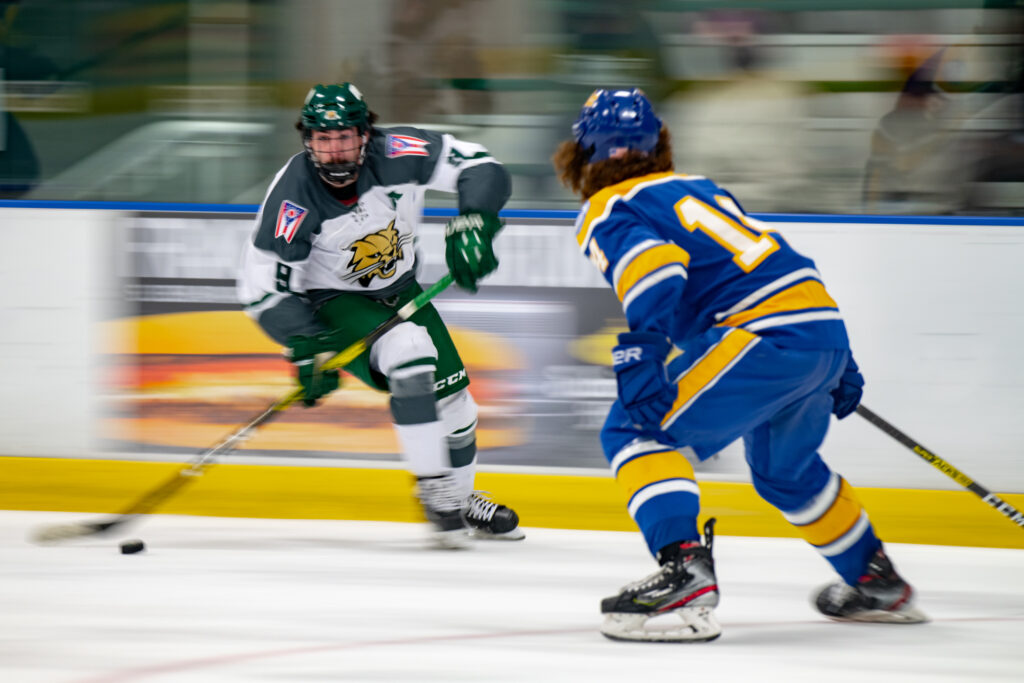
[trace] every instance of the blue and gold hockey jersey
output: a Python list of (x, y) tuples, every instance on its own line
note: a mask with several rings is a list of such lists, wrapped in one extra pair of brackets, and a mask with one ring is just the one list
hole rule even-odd
[(620, 300), (631, 330), (662, 332), (678, 345), (713, 326), (737, 327), (771, 339), (779, 346), (808, 349), (849, 349), (846, 331), (835, 301), (828, 294), (813, 261), (793, 250), (780, 234), (747, 215), (729, 193), (706, 178), (666, 172), (637, 177), (600, 190), (582, 206), (576, 224), (578, 245), (605, 277)]

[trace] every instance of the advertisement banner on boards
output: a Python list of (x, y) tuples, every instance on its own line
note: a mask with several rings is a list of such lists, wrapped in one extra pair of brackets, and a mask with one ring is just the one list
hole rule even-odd
[[(249, 419), (292, 387), (292, 368), (282, 357), (282, 349), (243, 313), (235, 297), (234, 281), (241, 247), (252, 231), (252, 217), (127, 215), (120, 231), (118, 264), (124, 295), (136, 315), (107, 323), (132, 344), (110, 356), (118, 370), (113, 410), (103, 426), (106, 442), (112, 450), (159, 453), (204, 448)], [(625, 323), (620, 305), (595, 268), (579, 253), (569, 221), (523, 222), (510, 221), (498, 240), (499, 268), (474, 296), (453, 286), (433, 302), (448, 325), (471, 380), (471, 391), (480, 408), (478, 435), (481, 464), (607, 468), (599, 443), (599, 430), (616, 393), (609, 352)], [(292, 408), (244, 445), (246, 455), (384, 460), (397, 460), (400, 454), (390, 419), (388, 397), (345, 374), (342, 388), (312, 409)], [(419, 280), (427, 285), (445, 273), (442, 221), (427, 219), (418, 233)]]

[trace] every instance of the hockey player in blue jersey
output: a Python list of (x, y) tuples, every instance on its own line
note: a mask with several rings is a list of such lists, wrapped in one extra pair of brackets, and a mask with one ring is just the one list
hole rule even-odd
[[(926, 619), (913, 605), (913, 589), (897, 574), (852, 487), (818, 455), (833, 413), (843, 419), (858, 406), (864, 381), (852, 356), (843, 320), (812, 261), (791, 248), (780, 234), (747, 215), (734, 197), (707, 178), (674, 173), (670, 136), (641, 90), (597, 90), (588, 98), (573, 128), (574, 138), (560, 144), (552, 160), (561, 180), (584, 200), (576, 222), (578, 246), (606, 278), (621, 303), (629, 327), (611, 353), (619, 392), (601, 433), (602, 448), (628, 500), (628, 509), (661, 569), (602, 601), (602, 633), (615, 640), (696, 641), (716, 639), (721, 630), (713, 612), (719, 598), (712, 553), (714, 519), (705, 523), (703, 544), (697, 526), (699, 491), (688, 456), (703, 460), (742, 437), (756, 492), (778, 509), (836, 570), (842, 580), (821, 589), (814, 597), (815, 607), (828, 617), (842, 621), (916, 623)], [(683, 620), (667, 630), (647, 621), (670, 612)], [(673, 345), (682, 353), (666, 363)]]

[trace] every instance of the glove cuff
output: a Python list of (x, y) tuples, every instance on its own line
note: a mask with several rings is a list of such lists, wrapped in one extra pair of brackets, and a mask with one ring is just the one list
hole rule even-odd
[(660, 333), (652, 332), (627, 332), (618, 334), (618, 341), (620, 345), (644, 345), (651, 346), (655, 352), (663, 358), (667, 357), (672, 345), (666, 336)]
[(335, 353), (341, 350), (340, 331), (325, 331), (312, 335), (299, 335), (288, 337), (286, 343), (292, 359), (318, 355), (327, 352)]
[(497, 213), (490, 211), (482, 211), (467, 209), (459, 212), (461, 216), (479, 215), (482, 219), (482, 225), (480, 229), (492, 240), (504, 226), (504, 222)]

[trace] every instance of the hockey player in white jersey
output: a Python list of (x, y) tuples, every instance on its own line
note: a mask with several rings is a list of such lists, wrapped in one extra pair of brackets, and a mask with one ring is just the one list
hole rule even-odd
[[(446, 226), (446, 259), (456, 285), (475, 293), (478, 281), (498, 267), (491, 242), (502, 226), (497, 214), (510, 196), (509, 173), (483, 147), (440, 133), (410, 127), (380, 128), (358, 89), (353, 84), (317, 85), (309, 91), (297, 123), (305, 150), (293, 156), (274, 178), (259, 213), (252, 239), (245, 245), (238, 288), (244, 308), (269, 336), (286, 347), (308, 406), (339, 387), (339, 371), (321, 371), (321, 364), (392, 316), (423, 290), (415, 280), (414, 231), (421, 218), (426, 189), (457, 193), (460, 214)], [(517, 513), (474, 492), (477, 408), (468, 389), (469, 379), (446, 327), (433, 306), (429, 304), (382, 337), (345, 369), (373, 388), (390, 393), (390, 408), (403, 455), (417, 482), (417, 493), (440, 546), (464, 547), (471, 537), (521, 539)]]

